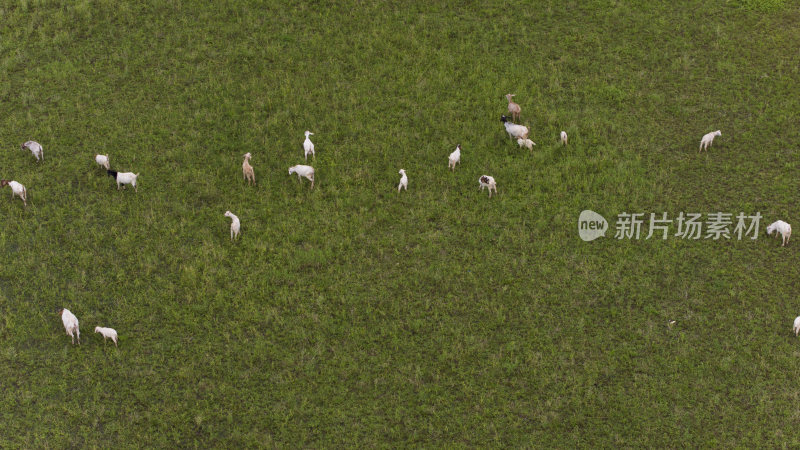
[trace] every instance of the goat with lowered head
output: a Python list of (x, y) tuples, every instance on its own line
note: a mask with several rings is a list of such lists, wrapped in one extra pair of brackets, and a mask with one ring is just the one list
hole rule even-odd
[(502, 115), (500, 120), (504, 125), (507, 132), (512, 139), (527, 139), (529, 131), (527, 127), (510, 122), (506, 116)]
[(767, 235), (771, 235), (775, 232), (776, 238), (779, 234), (782, 239), (782, 246), (788, 244), (791, 234), (791, 225), (783, 221), (779, 220), (767, 226), (766, 231)]
[(296, 165), (289, 168), (289, 174), (297, 174), (299, 180), (302, 181), (301, 177), (305, 177), (311, 181), (311, 185), (310, 189), (313, 189), (314, 185), (314, 176), (315, 172), (313, 167), (306, 165)]

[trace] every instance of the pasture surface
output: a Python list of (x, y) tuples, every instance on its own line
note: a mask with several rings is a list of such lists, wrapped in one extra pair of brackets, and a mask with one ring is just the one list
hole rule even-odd
[[(26, 184), (32, 207), (0, 190), (0, 387), (0, 447), (429, 447), (800, 446), (800, 342), (790, 332), (798, 313), (799, 242), (782, 248), (762, 230), (777, 218), (798, 225), (800, 55), (797, 50), (800, 9), (795, 2), (745, 0), (714, 2), (568, 1), (510, 2), (250, 2), (27, 0), (0, 5), (0, 176)], [(678, 212), (763, 214), (758, 239), (614, 239), (616, 214)], [(512, 92), (537, 145), (532, 153), (510, 141), (499, 121)], [(286, 171), (302, 161), (303, 130), (315, 132), (317, 184), (312, 192)], [(577, 216), (589, 208), (610, 219), (608, 236), (589, 243), (578, 239)], [(118, 190), (92, 159), (108, 152), (114, 170), (139, 172), (139, 190)], [(80, 319), (83, 345), (72, 347), (56, 314), (65, 306)], [(241, 175), (242, 154), (250, 151), (258, 185), (248, 188)], [(494, 175), (500, 194), (491, 199), (477, 189), (480, 174)], [(92, 333), (98, 324), (119, 330), (119, 349)], [(242, 239), (230, 242), (227, 209), (242, 220)], [(462, 163), (453, 174), (447, 170), (447, 154), (462, 143)], [(31, 138), (43, 144), (43, 163), (18, 145)], [(697, 153), (702, 134), (723, 130), (707, 153)], [(409, 191), (396, 193), (401, 167), (409, 172)], [(569, 147), (557, 144), (560, 130), (570, 133)]]

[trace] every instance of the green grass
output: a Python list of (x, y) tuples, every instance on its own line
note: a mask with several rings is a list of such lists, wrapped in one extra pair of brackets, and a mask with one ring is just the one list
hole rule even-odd
[[(0, 5), (0, 176), (26, 184), (33, 206), (27, 208), (0, 189), (0, 387), (0, 447), (426, 447), (797, 446), (800, 344), (789, 332), (797, 314), (798, 244), (782, 248), (762, 230), (775, 219), (797, 222), (800, 56), (796, 48), (800, 10), (792, 1), (658, 2), (616, 1), (426, 3), (360, 2), (59, 2), (30, 0)], [(756, 241), (578, 239), (575, 222), (582, 209), (592, 209), (612, 220), (626, 212), (762, 212), (761, 236)], [(537, 146), (532, 154), (508, 140), (499, 119), (512, 92)], [(301, 162), (304, 130), (315, 132), (317, 185), (312, 192), (286, 171)], [(113, 168), (141, 173), (139, 192), (119, 191), (93, 162), (94, 153), (109, 153)], [(66, 306), (82, 321), (83, 345), (72, 347), (55, 311)], [(251, 151), (258, 185), (248, 188), (241, 177), (241, 155)], [(121, 337), (118, 350), (91, 332), (96, 325), (116, 327)], [(477, 190), (481, 173), (497, 178), (499, 195), (491, 199)], [(42, 143), (46, 159), (39, 164), (18, 146), (30, 138)], [(226, 209), (242, 220), (242, 240), (231, 244)], [(722, 129), (710, 152), (697, 154), (701, 135)], [(462, 143), (462, 163), (454, 173), (447, 171), (447, 154)], [(397, 195), (398, 169), (409, 172), (409, 191)], [(557, 145), (562, 128), (570, 134), (569, 148)]]

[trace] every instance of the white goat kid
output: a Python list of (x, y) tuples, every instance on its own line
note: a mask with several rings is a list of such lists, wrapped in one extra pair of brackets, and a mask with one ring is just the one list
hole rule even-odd
[(791, 234), (791, 225), (783, 221), (779, 220), (767, 226), (766, 232), (768, 236), (773, 234), (771, 233), (776, 233), (776, 238), (779, 234), (782, 239), (782, 246), (788, 244)]
[(37, 162), (39, 162), (40, 158), (43, 160), (43, 151), (42, 147), (38, 142), (34, 141), (27, 141), (21, 145), (21, 150), (28, 148), (36, 158)]
[(713, 132), (708, 133), (703, 136), (700, 143), (700, 151), (705, 150), (712, 145), (713, 141), (716, 136), (721, 136), (721, 132), (722, 131), (718, 130)]
[(311, 190), (314, 186), (314, 178), (315, 172), (313, 167), (306, 165), (296, 165), (289, 168), (289, 174), (297, 174), (299, 180), (302, 182), (301, 177), (305, 177), (311, 181)]
[(563, 145), (567, 145), (568, 143), (568, 136), (566, 132), (565, 131), (561, 131), (560, 136), (560, 140)]
[(461, 152), (461, 148), (460, 144), (458, 144), (455, 150), (449, 155), (449, 159), (448, 168), (451, 168), (454, 172), (456, 164), (460, 163)]
[(226, 211), (224, 215), (225, 217), (229, 217), (232, 219), (231, 226), (231, 240), (233, 240), (239, 236), (240, 232), (241, 224), (239, 218), (230, 211)]
[(799, 316), (795, 318), (793, 326), (793, 331), (796, 337), (798, 334), (800, 334), (800, 316)]
[(532, 151), (534, 145), (535, 147), (536, 143), (529, 139), (523, 139), (519, 138), (521, 139), (517, 139), (517, 142), (520, 147), (525, 147)]
[(403, 187), (407, 192), (408, 182), (408, 178), (404, 169), (400, 169), (398, 173), (402, 176), (401, 177), (398, 187), (398, 191), (399, 193)]
[(315, 160), (315, 154), (314, 145), (308, 136), (315, 134), (309, 131), (305, 131), (305, 140), (303, 144), (304, 150), (305, 159), (307, 162), (307, 157), (310, 153)]
[(491, 198), (493, 189), (496, 195), (497, 192), (495, 179), (493, 177), (486, 175), (482, 175), (479, 179), (480, 190), (482, 191), (483, 189), (488, 187), (489, 191), (489, 198)]
[(117, 344), (118, 336), (116, 330), (111, 328), (101, 327), (98, 326), (94, 328), (95, 333), (99, 333), (103, 336), (105, 344), (106, 339), (111, 339), (114, 343), (116, 348)]

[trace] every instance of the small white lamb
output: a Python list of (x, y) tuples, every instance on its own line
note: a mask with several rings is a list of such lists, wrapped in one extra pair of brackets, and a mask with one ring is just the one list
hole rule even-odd
[(489, 190), (489, 198), (491, 198), (493, 189), (496, 195), (497, 192), (495, 179), (491, 176), (486, 175), (482, 175), (479, 179), (479, 186), (481, 191), (488, 186)]
[(400, 169), (398, 173), (402, 175), (401, 176), (400, 182), (398, 186), (398, 191), (399, 193), (403, 187), (407, 192), (408, 182), (408, 178), (404, 169)]
[(296, 173), (298, 175), (298, 179), (302, 182), (301, 177), (305, 177), (311, 181), (311, 190), (314, 186), (314, 178), (315, 172), (313, 167), (306, 165), (296, 165), (289, 168), (289, 175)]
[(568, 137), (566, 132), (565, 131), (561, 131), (560, 136), (561, 143), (564, 145), (567, 145), (568, 141)]
[(117, 342), (118, 336), (116, 330), (111, 328), (101, 327), (98, 326), (94, 328), (95, 333), (100, 333), (104, 338), (104, 343), (107, 339), (111, 339), (114, 343), (117, 347)]
[(231, 240), (233, 240), (239, 236), (241, 226), (239, 218), (235, 215), (229, 211), (226, 211), (224, 215), (225, 217), (229, 217), (232, 219), (231, 226)]
[(107, 170), (107, 174), (115, 178), (117, 185), (119, 190), (122, 185), (132, 184), (136, 192), (138, 192), (137, 184), (137, 180), (139, 173), (135, 174), (131, 172), (116, 172), (118, 171)]
[(532, 151), (532, 147), (536, 145), (536, 143), (529, 139), (525, 139), (519, 138), (521, 139), (517, 139), (517, 142), (520, 147), (525, 147)]
[(97, 154), (95, 158), (96, 163), (107, 170), (110, 170), (109, 156), (107, 155), (103, 155)]
[(721, 132), (722, 131), (718, 130), (713, 132), (708, 133), (703, 136), (700, 143), (700, 151), (705, 150), (712, 145), (713, 140), (717, 136), (721, 136)]
[(314, 144), (312, 142), (309, 137), (309, 135), (315, 134), (307, 130), (306, 132), (305, 130), (305, 138), (306, 136), (304, 143), (303, 142), (305, 159), (307, 162), (307, 156), (312, 153), (312, 158), (315, 158)]
[(34, 141), (27, 141), (21, 145), (21, 150), (28, 148), (36, 158), (37, 162), (41, 159), (43, 160), (43, 151), (42, 147), (38, 142)]
[(800, 316), (799, 316), (795, 318), (793, 326), (793, 329), (795, 336), (799, 336), (797, 335), (800, 334)]
[(12, 190), (12, 197), (11, 195), (12, 200), (15, 195), (20, 197), (23, 202), (24, 206), (27, 206), (26, 200), (27, 198), (27, 192), (26, 188), (22, 184), (15, 181), (4, 180), (0, 180), (0, 187), (10, 186)]
[(791, 234), (791, 225), (783, 221), (779, 220), (767, 226), (766, 232), (769, 237), (773, 232), (776, 233), (776, 237), (780, 234), (782, 241), (782, 246), (788, 244)]
[(74, 346), (75, 340), (75, 335), (77, 335), (78, 343), (80, 346), (80, 340), (79, 323), (77, 317), (67, 309), (61, 309), (59, 313), (61, 315), (62, 321), (66, 331), (66, 334), (72, 338), (72, 343)]
[(454, 172), (456, 164), (460, 163), (461, 149), (461, 148), (460, 144), (458, 144), (455, 150), (449, 155), (449, 159), (448, 168), (451, 168)]
[(256, 184), (255, 179), (253, 167), (249, 163), (250, 157), (251, 159), (251, 155), (249, 152), (244, 155), (244, 159), (242, 167), (243, 169), (243, 175), (245, 180), (247, 180), (249, 185), (251, 181), (254, 186)]

